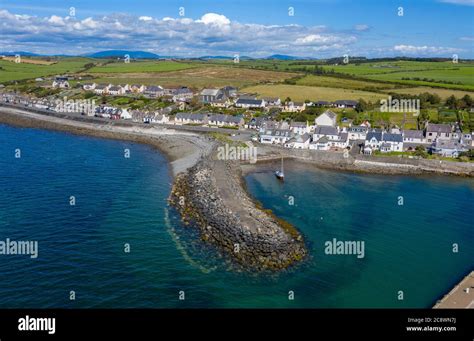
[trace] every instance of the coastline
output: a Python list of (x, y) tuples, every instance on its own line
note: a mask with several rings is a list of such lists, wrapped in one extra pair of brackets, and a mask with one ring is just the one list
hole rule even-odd
[[(303, 259), (307, 253), (303, 238), (295, 228), (269, 212), (255, 202), (246, 191), (239, 162), (217, 160), (214, 153), (218, 142), (205, 135), (155, 127), (122, 127), (109, 124), (95, 124), (38, 114), (21, 109), (1, 107), (0, 112), (0, 123), (21, 127), (61, 131), (74, 134), (129, 141), (147, 144), (163, 152), (170, 162), (175, 183), (168, 202), (178, 209), (185, 224), (195, 223), (200, 229), (202, 240), (212, 243), (228, 254), (244, 268), (250, 270), (273, 271), (286, 268)], [(198, 172), (208, 172), (208, 177), (201, 178), (204, 182), (195, 182), (191, 187), (192, 180)], [(181, 192), (186, 187), (186, 205), (179, 205)], [(209, 209), (211, 205), (207, 198), (213, 198), (213, 209)], [(210, 232), (209, 225), (214, 227)]]
[[(180, 213), (185, 224), (194, 223), (200, 229), (201, 239), (215, 244), (245, 267), (255, 270), (278, 270), (293, 265), (306, 257), (307, 253), (303, 238), (296, 228), (275, 216), (270, 210), (265, 210), (247, 191), (243, 177), (250, 172), (266, 169), (273, 169), (272, 163), (284, 157), (297, 161), (299, 167), (313, 167), (333, 170), (377, 174), (399, 174), (412, 175), (429, 174), (474, 176), (474, 164), (461, 165), (468, 167), (462, 168), (456, 163), (452, 163), (454, 171), (446, 172), (440, 167), (432, 169), (417, 165), (378, 161), (362, 160), (355, 156), (344, 157), (342, 153), (321, 152), (312, 153), (302, 150), (287, 150), (265, 145), (258, 146), (259, 156), (256, 164), (245, 162), (215, 160), (215, 150), (219, 142), (201, 133), (192, 132), (154, 126), (122, 125), (111, 122), (84, 122), (80, 120), (62, 118), (31, 112), (25, 109), (8, 108), (0, 107), (0, 122), (15, 126), (62, 131), (74, 134), (129, 141), (151, 145), (161, 151), (169, 161), (174, 181), (169, 201)], [(182, 196), (188, 199), (184, 205), (179, 203)], [(377, 163), (369, 167), (363, 161)], [(275, 248), (279, 253), (271, 251)]]

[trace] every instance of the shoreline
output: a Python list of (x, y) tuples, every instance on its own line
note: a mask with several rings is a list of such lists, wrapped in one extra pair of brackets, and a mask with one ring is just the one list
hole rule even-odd
[[(248, 270), (273, 271), (284, 269), (305, 258), (307, 251), (302, 237), (296, 229), (256, 203), (246, 190), (239, 162), (235, 161), (220, 161), (215, 158), (215, 152), (218, 142), (204, 135), (163, 128), (119, 127), (118, 126), (80, 122), (73, 120), (32, 113), (25, 110), (6, 108), (0, 108), (0, 123), (21, 127), (59, 131), (80, 135), (129, 141), (151, 145), (165, 154), (171, 165), (174, 182), (168, 202), (179, 211), (186, 226), (192, 223), (200, 228), (202, 240), (216, 245), (244, 268)], [(201, 177), (201, 182), (192, 182), (198, 172), (207, 172), (208, 177)], [(180, 192), (185, 189), (186, 205), (179, 205), (181, 197)], [(214, 210), (210, 209), (208, 198), (214, 198)], [(208, 226), (213, 226), (212, 232)]]

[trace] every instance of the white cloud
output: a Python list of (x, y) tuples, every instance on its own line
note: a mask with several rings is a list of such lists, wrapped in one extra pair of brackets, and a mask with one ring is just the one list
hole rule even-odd
[(64, 19), (61, 17), (54, 15), (52, 15), (48, 20), (48, 22), (54, 25), (62, 26), (65, 25)]
[(394, 51), (408, 54), (427, 55), (438, 55), (442, 54), (451, 53), (461, 52), (463, 50), (458, 48), (446, 47), (439, 47), (431, 46), (423, 45), (425, 46), (404, 45), (397, 45), (393, 47)]
[(144, 21), (152, 21), (153, 19), (152, 17), (148, 16), (141, 16), (140, 15), (139, 20)]
[(349, 43), (353, 42), (357, 39), (352, 36), (345, 37), (343, 36), (315, 34), (312, 34), (296, 39), (295, 43), (298, 45), (322, 45), (333, 44), (338, 42), (342, 42)]
[(198, 20), (196, 20), (196, 22), (203, 23), (207, 25), (224, 26), (229, 25), (230, 21), (226, 16), (214, 13), (206, 13)]
[(466, 37), (461, 37), (460, 40), (465, 41), (474, 41), (474, 36), (464, 36)]
[(367, 31), (370, 27), (368, 25), (364, 24), (358, 24), (354, 26), (354, 29), (357, 31)]

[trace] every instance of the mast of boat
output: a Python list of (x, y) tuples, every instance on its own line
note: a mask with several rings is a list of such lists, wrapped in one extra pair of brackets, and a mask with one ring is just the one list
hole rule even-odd
[(282, 155), (281, 162), (281, 170), (282, 176), (284, 174), (283, 167), (283, 157)]

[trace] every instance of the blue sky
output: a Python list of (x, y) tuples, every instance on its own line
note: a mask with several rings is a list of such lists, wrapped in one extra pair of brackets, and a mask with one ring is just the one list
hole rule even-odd
[[(262, 57), (275, 53), (319, 58), (340, 56), (344, 54), (374, 57), (391, 56), (450, 57), (456, 53), (461, 58), (474, 58), (474, 0), (378, 0), (361, 0), (357, 1), (339, 0), (244, 0), (236, 1), (194, 0), (180, 1), (174, 0), (156, 1), (134, 0), (121, 1), (97, 0), (44, 0), (40, 1), (0, 0), (0, 33), (3, 44), (0, 51), (27, 51), (56, 54), (76, 54), (111, 49), (143, 50), (165, 55), (187, 56), (214, 55), (246, 55)], [(70, 16), (69, 7), (75, 7), (75, 16)], [(179, 15), (179, 7), (184, 7), (184, 16)], [(403, 7), (403, 16), (398, 15), (398, 7)], [(289, 15), (289, 7), (294, 8), (294, 16)]]

